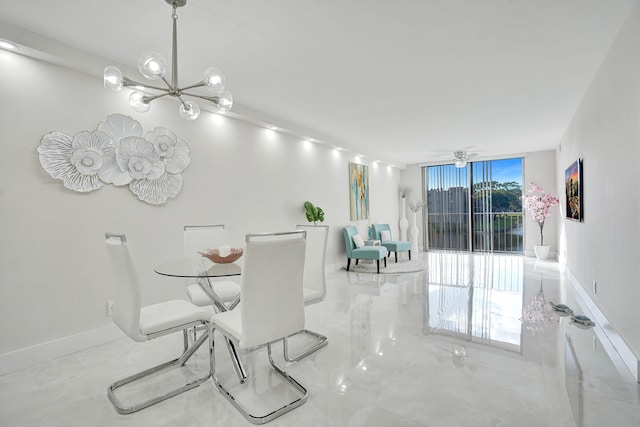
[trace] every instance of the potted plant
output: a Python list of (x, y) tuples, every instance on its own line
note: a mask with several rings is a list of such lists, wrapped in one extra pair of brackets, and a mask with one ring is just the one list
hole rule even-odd
[(552, 214), (550, 208), (559, 204), (559, 199), (547, 192), (541, 187), (534, 183), (530, 183), (531, 188), (527, 192), (531, 194), (527, 196), (522, 196), (523, 208), (529, 212), (534, 221), (538, 223), (540, 230), (540, 245), (534, 245), (534, 249), (537, 259), (547, 259), (549, 251), (549, 246), (544, 244), (544, 238), (543, 231), (545, 220)]
[(311, 202), (305, 200), (304, 204), (305, 212), (308, 222), (313, 222), (316, 226), (318, 221), (323, 223), (324, 219), (324, 211), (319, 207), (314, 206)]

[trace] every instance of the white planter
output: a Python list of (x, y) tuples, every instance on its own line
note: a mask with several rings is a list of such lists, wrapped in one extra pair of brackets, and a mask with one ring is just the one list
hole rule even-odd
[(418, 238), (419, 230), (417, 224), (417, 212), (412, 212), (412, 218), (413, 220), (411, 228), (409, 231), (411, 245), (411, 251), (413, 256), (417, 257), (418, 251), (419, 253)]
[(548, 258), (550, 249), (550, 246), (546, 245), (534, 245), (534, 251), (537, 259), (542, 260), (544, 260)]
[(406, 200), (405, 198), (401, 198), (402, 214), (401, 218), (399, 222), (400, 234), (400, 238), (399, 240), (403, 241), (407, 241), (407, 231), (409, 223), (408, 224), (408, 220), (406, 217)]

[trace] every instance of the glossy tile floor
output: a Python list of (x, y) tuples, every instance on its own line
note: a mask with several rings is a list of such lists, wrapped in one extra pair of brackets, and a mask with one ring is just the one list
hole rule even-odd
[[(585, 329), (549, 310), (549, 301), (580, 307), (571, 285), (566, 283), (556, 263), (515, 256), (475, 255), (431, 252), (428, 256), (429, 272), (395, 275), (337, 272), (329, 274), (327, 301), (307, 308), (307, 328), (325, 333), (329, 338), (329, 346), (286, 370), (310, 390), (307, 403), (272, 422), (273, 426), (640, 426), (640, 388), (625, 367), (611, 360), (596, 333), (598, 327)], [(181, 337), (174, 335), (138, 345), (125, 338), (0, 378), (0, 426), (250, 426), (214, 388), (210, 380), (198, 388), (129, 416), (118, 415), (105, 397), (108, 383), (171, 358), (181, 347)], [(268, 370), (265, 349), (242, 354), (251, 379), (245, 386), (238, 386), (224, 346), (215, 341), (220, 380), (258, 410), (289, 396), (292, 392)], [(181, 375), (201, 375), (208, 367), (207, 351), (201, 350)], [(279, 345), (274, 360), (284, 366)], [(159, 388), (164, 383), (149, 381), (149, 388)]]

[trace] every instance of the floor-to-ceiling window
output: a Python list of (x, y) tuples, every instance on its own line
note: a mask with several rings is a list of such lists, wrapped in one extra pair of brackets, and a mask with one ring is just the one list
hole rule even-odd
[(458, 168), (453, 165), (428, 166), (424, 168), (424, 185), (427, 202), (425, 236), (426, 247), (430, 249), (467, 250), (486, 252), (498, 252), (523, 253), (523, 223), (521, 198), (522, 192), (522, 158), (470, 162), (464, 168)]

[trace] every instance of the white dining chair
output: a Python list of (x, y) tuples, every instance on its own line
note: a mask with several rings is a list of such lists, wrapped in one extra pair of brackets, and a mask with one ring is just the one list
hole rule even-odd
[[(271, 345), (304, 328), (305, 320), (302, 285), (304, 270), (306, 239), (306, 231), (291, 231), (277, 233), (247, 234), (246, 239), (240, 303), (233, 310), (215, 314), (211, 317), (209, 333), (211, 371), (213, 382), (227, 400), (249, 421), (255, 424), (264, 424), (303, 404), (307, 398), (307, 390), (273, 362)], [(255, 415), (240, 402), (237, 395), (239, 393), (251, 393), (251, 389), (247, 390), (248, 384), (241, 385), (239, 391), (235, 396), (220, 383), (215, 370), (215, 356), (214, 335), (216, 330), (238, 344), (239, 348), (248, 349), (266, 345), (269, 362), (277, 374), (295, 389), (296, 398), (284, 405), (266, 413)], [(274, 393), (269, 390), (264, 393)]]
[[(204, 252), (208, 250), (228, 245), (227, 237), (224, 225), (185, 225), (183, 234), (184, 238), (184, 254), (186, 258), (201, 257), (200, 252)], [(240, 285), (229, 279), (218, 278), (216, 279), (208, 279), (203, 285), (210, 286), (221, 302), (229, 308), (236, 303), (240, 293)], [(211, 307), (213, 302), (211, 297), (205, 292), (200, 284), (189, 281), (186, 288), (187, 295), (189, 299), (193, 304), (204, 307)]]
[[(305, 306), (311, 305), (324, 301), (326, 293), (325, 263), (329, 226), (323, 225), (297, 225), (296, 229), (307, 231), (307, 241), (305, 255), (305, 262), (303, 284), (303, 298)], [(302, 353), (294, 357), (290, 356), (289, 351), (289, 337), (284, 338), (284, 357), (287, 362), (296, 362), (322, 348), (328, 344), (328, 338), (320, 333), (304, 329), (292, 335), (306, 335), (312, 337), (314, 343), (301, 352)]]
[[(192, 304), (184, 300), (170, 300), (147, 306), (141, 306), (141, 289), (132, 254), (125, 236), (121, 234), (105, 233), (105, 239), (113, 270), (115, 295), (113, 309), (113, 322), (134, 341), (143, 342), (169, 334), (182, 331), (186, 335), (187, 329), (201, 325), (207, 326), (212, 311)], [(206, 338), (204, 338), (195, 345), (185, 350), (180, 357), (120, 380), (108, 386), (107, 396), (118, 413), (123, 414), (133, 413), (198, 386), (209, 378), (210, 371), (204, 376), (193, 379), (178, 388), (167, 390), (162, 394), (126, 407), (115, 395), (115, 391), (124, 386), (132, 383), (165, 370), (182, 368)]]

